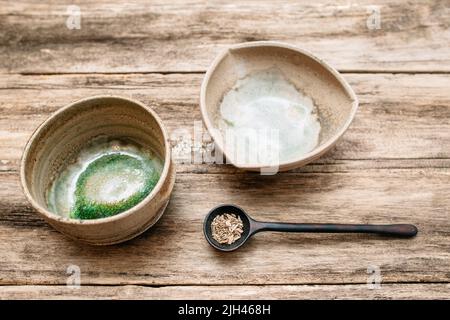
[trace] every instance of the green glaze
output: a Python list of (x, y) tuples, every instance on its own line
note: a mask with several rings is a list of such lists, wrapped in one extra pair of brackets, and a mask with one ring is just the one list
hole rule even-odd
[[(75, 189), (75, 203), (69, 217), (80, 219), (97, 219), (112, 216), (131, 208), (144, 199), (151, 191), (155, 186), (159, 179), (160, 175), (150, 159), (137, 158), (126, 154), (115, 153), (104, 155), (90, 163), (83, 172), (79, 175)], [(119, 195), (115, 199), (113, 195)]]
[(67, 160), (67, 164), (53, 180), (46, 193), (48, 208), (53, 212), (65, 218), (84, 219), (93, 219), (107, 217), (117, 214), (133, 207), (145, 198), (153, 189), (159, 180), (163, 167), (163, 161), (153, 149), (136, 143), (132, 139), (122, 138), (111, 138), (104, 136), (100, 136), (93, 139), (81, 149), (77, 155)]

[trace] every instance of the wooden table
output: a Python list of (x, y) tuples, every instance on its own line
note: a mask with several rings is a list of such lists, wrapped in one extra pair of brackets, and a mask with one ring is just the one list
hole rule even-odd
[[(39, 1), (0, 1), (0, 298), (302, 298), (450, 298), (450, 1), (325, 1), (241, 1), (235, 3), (219, 1), (139, 1), (132, 3), (84, 0), (76, 2), (81, 11), (81, 29), (67, 29), (67, 0), (45, 5)], [(68, 240), (38, 217), (25, 199), (19, 184), (19, 163), (24, 145), (35, 128), (54, 111), (72, 101), (96, 94), (115, 94), (139, 99), (156, 110), (171, 133), (180, 126), (192, 130), (194, 122), (201, 120), (198, 102), (200, 85), (206, 68), (217, 54), (231, 44), (255, 40), (280, 40), (308, 49), (335, 66), (351, 84), (360, 99), (360, 106), (353, 124), (334, 149), (322, 158), (304, 168), (272, 176), (245, 173), (227, 165), (178, 163), (176, 184), (169, 207), (158, 224), (140, 237), (121, 245), (106, 247), (91, 247)], [(202, 235), (202, 220), (210, 207), (223, 202), (237, 203), (258, 219), (287, 221), (353, 223), (415, 223), (421, 231), (416, 238), (387, 240), (374, 236), (342, 235), (260, 234), (242, 249), (230, 254), (219, 253), (210, 248)], [(81, 288), (66, 287), (70, 265), (79, 266), (81, 274)], [(381, 284), (370, 285), (379, 273)]]

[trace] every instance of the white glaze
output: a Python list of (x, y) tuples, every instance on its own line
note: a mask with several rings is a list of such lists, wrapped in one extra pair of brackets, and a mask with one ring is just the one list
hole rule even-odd
[(145, 171), (133, 168), (123, 167), (116, 171), (112, 171), (109, 167), (98, 170), (91, 175), (88, 179), (85, 186), (87, 198), (95, 203), (115, 203), (127, 199), (144, 188), (146, 181)]
[[(247, 139), (246, 151), (251, 155), (246, 158), (240, 154), (234, 155), (245, 162), (251, 162), (250, 158), (259, 163), (266, 163), (269, 156), (273, 162), (274, 156), (281, 162), (288, 161), (293, 158), (306, 154), (317, 146), (321, 127), (317, 115), (317, 111), (312, 99), (300, 92), (278, 69), (273, 68), (256, 72), (236, 82), (232, 89), (225, 94), (220, 106), (220, 112), (219, 127), (225, 137), (225, 148), (233, 149), (229, 142), (231, 138), (239, 140)], [(242, 149), (236, 148), (233, 152), (242, 153)]]

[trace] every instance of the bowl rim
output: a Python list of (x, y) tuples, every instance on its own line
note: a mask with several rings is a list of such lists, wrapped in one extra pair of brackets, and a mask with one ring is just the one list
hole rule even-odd
[[(62, 107), (52, 114), (33, 131), (27, 143), (22, 154), (20, 172), (20, 178), (22, 189), (27, 199), (40, 215), (47, 219), (71, 225), (99, 225), (120, 220), (131, 215), (145, 206), (154, 199), (157, 193), (159, 192), (168, 176), (171, 165), (171, 150), (169, 142), (168, 134), (161, 120), (154, 110), (139, 101), (127, 97), (116, 95), (94, 95), (74, 101)], [(26, 181), (25, 169), (26, 163), (30, 155), (30, 149), (36, 142), (37, 136), (45, 129), (56, 122), (66, 111), (73, 108), (77, 108), (81, 104), (90, 101), (104, 99), (112, 99), (110, 98), (128, 102), (137, 105), (154, 118), (163, 135), (165, 150), (163, 170), (157, 183), (153, 189), (144, 199), (134, 206), (122, 212), (112, 216), (95, 219), (76, 219), (68, 217), (64, 217), (50, 211), (46, 208), (37, 203), (37, 202), (31, 194)]]
[(209, 83), (210, 79), (217, 67), (230, 52), (241, 49), (265, 47), (281, 48), (289, 50), (305, 56), (317, 62), (336, 78), (345, 91), (349, 96), (352, 101), (352, 105), (350, 115), (340, 130), (330, 137), (324, 144), (301, 156), (291, 160), (278, 163), (278, 168), (288, 167), (292, 169), (310, 162), (314, 160), (316, 156), (319, 156), (335, 144), (348, 128), (353, 120), (359, 105), (358, 99), (355, 93), (349, 84), (337, 70), (329, 64), (309, 51), (287, 43), (276, 41), (253, 41), (251, 42), (245, 42), (232, 45), (218, 54), (211, 64), (208, 68), (201, 85), (200, 98), (200, 108), (203, 121), (209, 133), (214, 140), (215, 145), (220, 149), (230, 163), (236, 167), (246, 170), (258, 170), (270, 166), (263, 164), (236, 164), (233, 159), (229, 158), (223, 147), (221, 140), (216, 138), (216, 131), (207, 113), (206, 106), (206, 89)]

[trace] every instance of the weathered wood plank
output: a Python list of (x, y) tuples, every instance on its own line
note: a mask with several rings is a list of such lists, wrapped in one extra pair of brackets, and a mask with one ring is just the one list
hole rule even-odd
[(448, 284), (381, 284), (380, 289), (371, 289), (366, 285), (283, 285), (261, 286), (182, 286), (150, 287), (129, 285), (123, 286), (82, 286), (76, 289), (64, 286), (0, 286), (0, 299), (124, 299), (172, 299), (176, 300), (195, 299), (205, 300), (218, 299), (255, 299), (259, 300), (272, 299), (392, 299), (450, 299), (450, 289)]
[[(168, 210), (159, 223), (143, 235), (125, 244), (109, 247), (91, 247), (73, 242), (52, 229), (36, 216), (21, 194), (17, 172), (0, 174), (0, 285), (28, 284), (66, 284), (66, 267), (72, 264), (80, 266), (83, 284), (146, 284), (150, 285), (203, 284), (318, 284), (367, 283), (367, 268), (372, 265), (380, 268), (382, 279), (386, 282), (450, 282), (450, 230), (448, 185), (450, 174), (449, 169), (386, 169), (327, 174), (317, 173), (287, 173), (276, 176), (261, 176), (257, 174), (179, 174)], [(374, 236), (310, 234), (259, 234), (243, 248), (231, 254), (219, 253), (212, 249), (203, 238), (202, 229), (203, 218), (210, 208), (222, 202), (239, 204), (257, 219), (285, 221), (355, 223), (415, 223), (421, 231), (415, 239), (387, 239)]]
[[(65, 28), (67, 2), (0, 1), (0, 298), (173, 298), (251, 298), (306, 299), (329, 298), (407, 299), (416, 298), (450, 299), (450, 201), (448, 185), (450, 178), (450, 74), (450, 2), (442, 0), (401, 3), (391, 0), (377, 1), (381, 15), (381, 29), (369, 30), (366, 24), (373, 0), (361, 1), (357, 4), (324, 0), (313, 3), (244, 1), (238, 5), (216, 1), (136, 1), (131, 4), (84, 0), (78, 2), (82, 16), (80, 31)], [(273, 177), (242, 173), (230, 166), (189, 164), (180, 164), (173, 198), (162, 220), (142, 236), (125, 244), (104, 248), (88, 247), (68, 240), (46, 224), (26, 202), (19, 187), (18, 166), (23, 147), (31, 132), (52, 112), (71, 101), (90, 95), (108, 93), (134, 97), (154, 108), (161, 116), (171, 133), (180, 127), (192, 128), (194, 121), (201, 119), (198, 106), (199, 87), (204, 71), (218, 52), (233, 43), (253, 40), (282, 40), (309, 49), (343, 71), (353, 72), (345, 75), (359, 96), (361, 107), (350, 129), (333, 151), (309, 166)], [(256, 219), (319, 222), (389, 223), (410, 222), (418, 225), (420, 232), (417, 238), (408, 240), (352, 235), (312, 235), (260, 234), (241, 250), (227, 255), (217, 253), (208, 246), (201, 233), (202, 220), (208, 209), (221, 202), (231, 202), (244, 206)], [(79, 265), (83, 287), (75, 291), (65, 287), (68, 265)], [(382, 281), (381, 290), (369, 290), (366, 285), (369, 266), (380, 267)]]
[[(1, 284), (31, 283), (58, 284), (65, 283), (67, 265), (74, 263), (80, 265), (86, 283), (178, 284), (307, 283), (365, 283), (367, 276), (366, 269), (369, 264), (379, 265), (385, 281), (449, 281), (448, 217), (448, 198), (449, 164), (447, 143), (450, 131), (448, 126), (449, 98), (447, 75), (346, 75), (360, 96), (361, 107), (353, 125), (336, 149), (325, 158), (299, 171), (270, 178), (244, 174), (228, 166), (181, 165), (172, 203), (166, 215), (156, 228), (130, 243), (107, 249), (87, 248), (67, 240), (36, 217), (22, 195), (18, 182), (17, 169), (22, 147), (34, 128), (52, 112), (71, 100), (105, 92), (135, 97), (154, 107), (171, 131), (180, 126), (192, 126), (193, 120), (200, 120), (197, 103), (198, 88), (202, 75), (155, 75), (2, 76), (0, 114), (2, 168), (0, 200), (1, 253)], [(234, 202), (242, 205), (261, 218), (297, 221), (376, 222), (393, 222), (408, 221), (419, 224), (422, 232), (417, 239), (386, 242), (371, 238), (316, 235), (260, 235), (243, 251), (223, 258), (208, 247), (201, 234), (201, 221), (208, 209), (219, 202)], [(232, 269), (244, 267), (248, 270), (245, 274), (235, 278)], [(266, 261), (264, 253), (269, 250), (278, 262)], [(231, 175), (205, 174), (200, 177), (189, 173), (235, 173)], [(44, 256), (52, 256), (47, 262), (40, 259)], [(187, 276), (182, 270), (192, 270)]]
[[(360, 108), (353, 123), (337, 146), (323, 158), (316, 162), (313, 170), (333, 171), (346, 170), (355, 166), (350, 160), (358, 160), (363, 167), (428, 167), (432, 166), (449, 167), (450, 151), (449, 143), (450, 139), (450, 75), (422, 74), (413, 75), (405, 74), (345, 74), (360, 98)], [(0, 75), (0, 171), (17, 170), (24, 145), (34, 129), (52, 113), (62, 106), (70, 102), (90, 95), (105, 94), (116, 94), (135, 98), (154, 108), (172, 134), (179, 128), (185, 128), (192, 132), (195, 121), (202, 121), (198, 104), (199, 88), (203, 75), (199, 74), (172, 74), (168, 75), (154, 74), (149, 75), (134, 74), (132, 75), (74, 75), (40, 76)], [(180, 171), (191, 170), (199, 172), (236, 172), (232, 167), (196, 165), (179, 166)], [(365, 163), (359, 160), (372, 159), (379, 160)], [(404, 162), (395, 162), (398, 158)], [(300, 170), (312, 170), (311, 167)]]
[[(0, 1), (0, 72), (16, 73), (143, 72), (204, 71), (216, 55), (231, 44), (256, 40), (279, 40), (298, 45), (313, 52), (341, 70), (352, 71), (425, 71), (450, 72), (450, 3), (445, 0), (399, 2), (394, 0), (373, 1), (367, 0), (351, 3), (345, 0), (337, 1), (323, 0), (312, 3), (296, 1), (241, 1), (237, 4), (232, 2), (195, 0), (189, 1), (136, 1), (129, 3), (108, 0), (100, 1), (76, 1), (81, 11), (81, 30), (66, 28), (68, 2), (64, 1), (47, 3), (24, 1)], [(380, 10), (380, 29), (369, 28), (367, 22), (371, 17), (374, 4)]]

